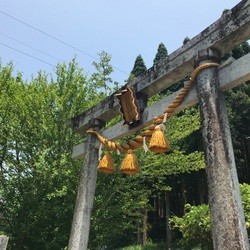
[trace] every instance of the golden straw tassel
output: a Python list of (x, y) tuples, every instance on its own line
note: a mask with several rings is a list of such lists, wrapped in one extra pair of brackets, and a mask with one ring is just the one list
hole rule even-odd
[(114, 162), (112, 157), (109, 151), (106, 151), (104, 156), (101, 160), (98, 166), (98, 170), (102, 171), (100, 172), (109, 173), (113, 173), (116, 169), (114, 165)]
[(170, 151), (171, 149), (163, 131), (161, 126), (157, 126), (153, 134), (148, 148), (152, 151), (156, 153), (161, 153)]
[(140, 172), (140, 169), (137, 158), (132, 149), (129, 149), (126, 156), (123, 161), (120, 169), (123, 173), (128, 174), (135, 174)]

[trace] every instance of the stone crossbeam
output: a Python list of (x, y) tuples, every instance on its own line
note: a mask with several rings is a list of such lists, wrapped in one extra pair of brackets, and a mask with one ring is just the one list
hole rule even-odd
[[(233, 48), (241, 43), (250, 39), (250, 0), (242, 0), (240, 3), (223, 15), (219, 19), (196, 36), (187, 43), (172, 53), (158, 64), (148, 69), (145, 74), (134, 79), (130, 84), (130, 85), (134, 87), (137, 97), (143, 95), (149, 97), (167, 88), (190, 74), (193, 70), (193, 55), (198, 51), (211, 48), (214, 48), (219, 50), (221, 54), (227, 53)], [(84, 134), (88, 128), (88, 124), (91, 119), (96, 118), (105, 122), (106, 122), (119, 115), (118, 101), (115, 100), (114, 93), (98, 104), (85, 112), (76, 116), (76, 117), (69, 119), (68, 124), (76, 133)]]
[[(129, 135), (150, 125), (155, 117), (161, 115), (178, 94), (181, 91), (177, 91), (171, 95), (166, 97), (162, 99), (156, 103), (148, 107), (142, 112), (141, 117), (142, 121), (140, 125), (132, 129), (127, 126), (122, 126), (123, 122), (117, 124), (112, 127), (101, 132), (103, 136), (110, 140), (115, 141)], [(218, 73), (220, 89), (224, 92), (237, 86), (249, 80), (250, 80), (250, 53), (242, 57), (237, 60), (230, 58), (224, 63), (220, 67), (219, 65)], [(193, 86), (189, 91), (187, 95), (183, 100), (179, 107), (175, 110), (178, 112), (195, 104), (198, 103), (198, 99), (195, 87)], [(73, 152), (72, 156), (75, 160), (84, 157), (84, 142), (77, 145), (73, 148)]]

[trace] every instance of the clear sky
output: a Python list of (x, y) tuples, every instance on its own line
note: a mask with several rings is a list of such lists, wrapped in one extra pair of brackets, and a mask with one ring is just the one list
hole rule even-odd
[(133, 67), (136, 58), (140, 53), (148, 69), (153, 65), (153, 60), (157, 52), (158, 45), (163, 42), (170, 54), (181, 46), (185, 37), (192, 38), (214, 22), (219, 19), (224, 9), (230, 9), (241, 1), (229, 0), (225, 1), (217, 0), (202, 1), (194, 0), (176, 0), (172, 1), (162, 0), (73, 0), (44, 0), (40, 1), (28, 0), (1, 0), (0, 11), (0, 55), (3, 66), (12, 60), (15, 67), (15, 72), (19, 71), (23, 73), (24, 79), (29, 79), (32, 74), (36, 77), (38, 69), (52, 74), (58, 61), (69, 62), (75, 55), (80, 67), (84, 68), (85, 72), (93, 73), (92, 61), (98, 61), (98, 53), (104, 51), (112, 56), (111, 63), (115, 71), (112, 77), (122, 85)]

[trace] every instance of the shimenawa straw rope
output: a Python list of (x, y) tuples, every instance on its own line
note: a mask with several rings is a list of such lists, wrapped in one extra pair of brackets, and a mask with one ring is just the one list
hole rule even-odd
[[(195, 79), (198, 73), (202, 70), (209, 67), (217, 67), (220, 65), (217, 63), (206, 63), (197, 67), (192, 74), (189, 80), (189, 82), (185, 85), (181, 91), (172, 102), (164, 112), (164, 113), (154, 118), (153, 123), (153, 124), (149, 126), (147, 130), (143, 131), (142, 134), (137, 136), (126, 143), (125, 142), (121, 144), (118, 142), (113, 142), (108, 140), (95, 130), (90, 129), (85, 133), (92, 133), (96, 135), (99, 139), (101, 143), (109, 149), (115, 152), (118, 150), (122, 153), (126, 153), (129, 149), (136, 149), (142, 146), (143, 146), (143, 137), (146, 137), (146, 142), (150, 141), (151, 138), (156, 126), (163, 123), (164, 120), (165, 124), (170, 118), (173, 114), (176, 109), (180, 104), (191, 86)], [(166, 116), (167, 113), (167, 118)], [(165, 120), (164, 118), (165, 115)]]

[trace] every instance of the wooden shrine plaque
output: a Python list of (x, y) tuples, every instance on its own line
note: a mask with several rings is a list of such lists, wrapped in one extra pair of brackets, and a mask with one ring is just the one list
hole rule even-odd
[(129, 86), (126, 89), (115, 95), (119, 100), (119, 103), (121, 107), (120, 110), (121, 114), (122, 113), (124, 121), (124, 125), (126, 124), (131, 125), (135, 122), (140, 120), (140, 114), (139, 109), (133, 88)]

